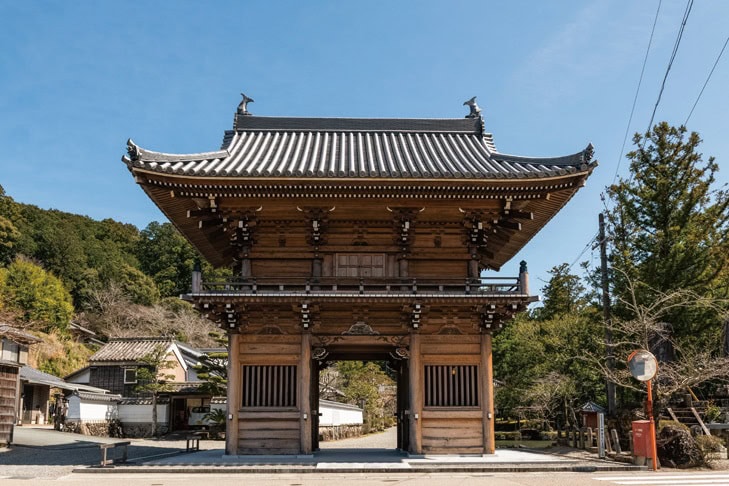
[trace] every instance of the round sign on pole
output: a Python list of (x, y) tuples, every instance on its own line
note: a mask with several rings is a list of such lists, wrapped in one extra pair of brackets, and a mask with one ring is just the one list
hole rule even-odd
[(649, 381), (654, 377), (657, 371), (657, 360), (653, 354), (646, 350), (635, 350), (628, 358), (628, 367), (630, 372), (633, 377), (640, 381)]

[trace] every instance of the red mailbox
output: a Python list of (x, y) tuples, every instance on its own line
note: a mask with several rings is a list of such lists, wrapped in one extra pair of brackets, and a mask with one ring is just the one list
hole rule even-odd
[(633, 456), (636, 457), (652, 458), (652, 451), (650, 433), (650, 420), (639, 420), (632, 422), (633, 444)]

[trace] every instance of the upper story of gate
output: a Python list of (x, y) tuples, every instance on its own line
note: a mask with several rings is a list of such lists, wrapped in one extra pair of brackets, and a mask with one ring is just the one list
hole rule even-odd
[(243, 102), (235, 116), (233, 129), (225, 132), (221, 150), (191, 154), (168, 154), (145, 149), (128, 140), (128, 154), (122, 158), (140, 186), (187, 239), (213, 266), (232, 266), (238, 276), (265, 280), (358, 278), (371, 280), (410, 279), (442, 282), (478, 278), (483, 269), (498, 269), (518, 252), (577, 192), (596, 166), (592, 146), (568, 156), (543, 158), (508, 155), (497, 151), (491, 134), (486, 132), (479, 110), (458, 119), (382, 119), (266, 117), (250, 115)]

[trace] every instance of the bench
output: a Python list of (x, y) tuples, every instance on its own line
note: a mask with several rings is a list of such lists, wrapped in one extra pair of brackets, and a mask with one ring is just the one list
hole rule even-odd
[(199, 451), (200, 449), (199, 443), (200, 439), (209, 439), (209, 432), (205, 431), (199, 431), (188, 435), (186, 441), (186, 451), (188, 452), (195, 451)]
[(116, 460), (112, 458), (108, 458), (108, 453), (109, 449), (114, 449), (118, 448), (122, 449), (122, 455), (121, 459), (117, 461), (123, 463), (127, 461), (128, 454), (127, 453), (127, 447), (131, 443), (127, 441), (126, 442), (100, 443), (99, 445), (101, 453), (101, 460), (100, 465), (102, 467), (113, 464)]

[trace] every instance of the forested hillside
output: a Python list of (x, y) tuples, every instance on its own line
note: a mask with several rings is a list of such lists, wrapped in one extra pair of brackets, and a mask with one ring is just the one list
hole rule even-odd
[[(100, 339), (115, 336), (168, 336), (200, 345), (213, 344), (216, 328), (207, 321), (200, 318), (190, 305), (178, 299), (178, 295), (189, 290), (192, 266), (197, 256), (195, 251), (171, 224), (153, 222), (141, 231), (134, 226), (109, 219), (97, 221), (85, 216), (44, 209), (14, 201), (0, 185), (0, 320), (13, 323), (44, 335), (45, 344), (35, 347), (36, 365), (42, 370), (62, 375), (82, 366), (92, 349), (74, 343), (69, 325), (74, 322), (99, 334)], [(210, 275), (216, 273), (205, 265), (203, 270)]]

